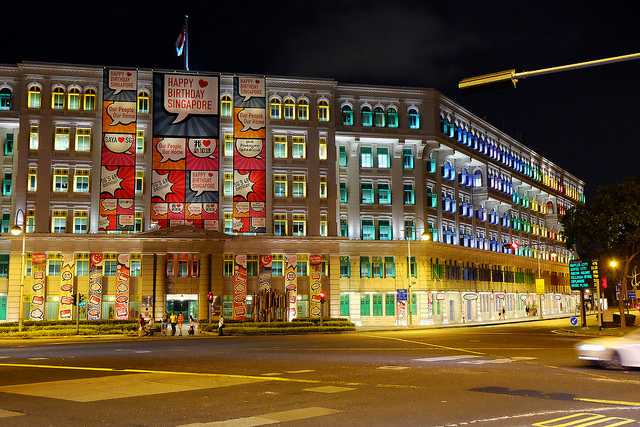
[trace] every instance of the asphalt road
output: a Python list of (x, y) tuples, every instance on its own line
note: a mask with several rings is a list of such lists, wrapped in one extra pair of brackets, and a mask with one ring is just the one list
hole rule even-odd
[(567, 322), (562, 320), (503, 326), (322, 335), (251, 337), (190, 337), (150, 338), (132, 341), (0, 347), (0, 425), (22, 426), (129, 425), (208, 425), (251, 426), (275, 424), (315, 426), (320, 425), (419, 425), (423, 426), (462, 425), (570, 427), (636, 425), (640, 416), (640, 371), (609, 371), (591, 368), (576, 359), (573, 348), (580, 338), (551, 332)]

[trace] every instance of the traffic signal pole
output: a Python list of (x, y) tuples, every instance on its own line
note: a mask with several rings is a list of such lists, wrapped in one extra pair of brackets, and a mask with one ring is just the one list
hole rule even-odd
[(580, 296), (581, 316), (581, 323), (583, 328), (587, 327), (586, 315), (586, 311), (584, 297), (584, 288), (580, 288)]

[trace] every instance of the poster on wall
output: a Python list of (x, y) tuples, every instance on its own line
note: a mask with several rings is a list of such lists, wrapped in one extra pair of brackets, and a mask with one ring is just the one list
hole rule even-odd
[(260, 263), (258, 279), (258, 291), (271, 291), (272, 266), (272, 255), (261, 255), (260, 258)]
[(287, 321), (293, 321), (297, 316), (297, 255), (286, 255), (285, 281), (286, 303), (287, 307), (286, 318)]
[(407, 315), (408, 293), (407, 289), (397, 289), (396, 294), (396, 306), (397, 320), (398, 324), (402, 325), (406, 324), (407, 320)]
[(59, 320), (71, 320), (73, 316), (73, 306), (75, 302), (73, 298), (74, 284), (74, 266), (75, 266), (73, 254), (64, 254), (61, 272), (60, 289)]
[(215, 75), (160, 73), (154, 73), (153, 79), (154, 91), (153, 107), (154, 111), (152, 149), (152, 195), (151, 218), (162, 228), (187, 224), (196, 228), (217, 231), (219, 227), (219, 114), (218, 110), (219, 98), (219, 77)]
[(322, 265), (323, 257), (320, 255), (311, 255), (309, 258), (309, 262), (311, 267), (310, 280), (310, 318), (320, 318), (321, 314), (321, 309), (320, 294), (322, 290), (321, 277)]
[(129, 263), (130, 259), (130, 254), (119, 254), (117, 260), (116, 283), (116, 294), (115, 305), (116, 319), (121, 320), (127, 320), (129, 316), (130, 271), (130, 267)]
[(31, 320), (39, 321), (44, 320), (44, 316), (46, 291), (46, 278), (45, 274), (46, 258), (46, 253), (32, 253), (32, 287), (31, 291), (30, 316), (29, 316)]
[(232, 279), (233, 293), (233, 320), (244, 320), (247, 313), (246, 301), (247, 293), (247, 255), (235, 255), (234, 270)]
[(101, 320), (103, 287), (102, 283), (103, 271), (102, 267), (103, 263), (103, 257), (102, 253), (91, 253), (89, 260), (89, 271), (88, 286), (89, 290), (87, 315), (89, 320)]
[(233, 124), (234, 128), (233, 179), (233, 231), (239, 233), (266, 233), (266, 100), (265, 79), (261, 77), (234, 77), (234, 95)]
[(134, 231), (135, 201), (136, 133), (137, 119), (137, 71), (129, 69), (105, 69), (103, 81), (102, 123), (100, 195), (98, 227), (100, 231)]

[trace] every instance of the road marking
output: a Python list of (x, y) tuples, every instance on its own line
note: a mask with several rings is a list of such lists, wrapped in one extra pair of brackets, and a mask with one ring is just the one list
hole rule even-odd
[(0, 359), (6, 359), (11, 358), (11, 356), (5, 355), (0, 355)]
[(431, 362), (452, 361), (457, 361), (463, 359), (470, 359), (479, 357), (480, 356), (468, 355), (458, 355), (456, 356), (443, 356), (439, 357), (423, 358), (413, 359), (414, 361), (425, 362)]
[(513, 361), (512, 359), (506, 358), (503, 358), (499, 359), (488, 359), (470, 360), (460, 361), (456, 363), (465, 364), (481, 365), (488, 364), (499, 364), (512, 363)]
[(514, 361), (525, 361), (538, 359), (535, 357), (512, 357), (510, 358)]
[(629, 406), (633, 406), (640, 407), (640, 402), (619, 401), (617, 400), (607, 400), (599, 399), (585, 398), (575, 397), (574, 400), (579, 401), (594, 403), (598, 403), (616, 405)]
[(444, 346), (422, 342), (418, 341), (408, 340), (400, 338), (380, 336), (376, 335), (362, 334), (362, 336), (374, 338), (383, 339), (393, 340), (410, 343), (431, 347), (450, 350), (467, 353), (479, 355), (484, 355), (485, 353), (460, 348)]
[(224, 377), (228, 378), (251, 379), (301, 383), (320, 383), (320, 380), (296, 379), (281, 377), (269, 377), (250, 375), (231, 374), (196, 372), (165, 371), (159, 370), (129, 369), (120, 369), (97, 367), (85, 367), (71, 366), (51, 365), (31, 364), (9, 363), (0, 363), (0, 367), (34, 368), (47, 369), (76, 370), (96, 371), (122, 373), (147, 373), (171, 375), (182, 376)]
[(375, 369), (382, 370), (405, 370), (410, 368), (406, 366), (397, 366), (390, 365), (386, 366), (381, 366)]
[(239, 427), (248, 427), (266, 425), (300, 420), (336, 414), (341, 412), (332, 408), (314, 407), (309, 407), (279, 412), (275, 412), (252, 417), (239, 418), (203, 423), (198, 423), (186, 424), (178, 427), (212, 427), (216, 426)]
[(149, 350), (139, 350), (135, 351), (136, 354), (151, 353), (151, 351)]
[(633, 423), (635, 420), (633, 419), (617, 417), (609, 417), (600, 414), (580, 413), (574, 414), (534, 423), (531, 425), (534, 427), (584, 427), (597, 425), (599, 427), (615, 427)]
[(304, 373), (310, 373), (315, 372), (315, 370), (305, 369), (301, 370), (299, 370), (285, 371), (285, 373), (293, 374)]
[(0, 409), (0, 418), (7, 418), (16, 416), (20, 416), (24, 415), (24, 413)]
[(315, 387), (303, 389), (305, 391), (323, 393), (329, 394), (338, 393), (349, 391), (356, 390), (356, 388), (345, 387), (333, 386), (318, 386), (320, 387)]
[(262, 376), (279, 376), (283, 374), (279, 372), (271, 372), (267, 373), (259, 374)]
[(48, 358), (44, 357), (31, 357), (29, 358), (26, 359), (28, 360), (36, 361), (41, 360), (48, 360)]

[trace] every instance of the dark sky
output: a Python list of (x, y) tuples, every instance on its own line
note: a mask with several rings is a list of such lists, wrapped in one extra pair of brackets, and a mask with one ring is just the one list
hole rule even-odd
[(13, 18), (3, 19), (0, 62), (13, 63), (24, 60), (172, 68), (181, 68), (181, 59), (175, 57), (174, 43), (186, 12), (190, 14), (190, 60), (192, 69), (326, 77), (345, 82), (434, 87), (587, 182), (591, 192), (596, 184), (619, 181), (626, 176), (638, 175), (638, 113), (640, 61), (523, 80), (517, 89), (494, 88), (471, 92), (457, 90), (457, 81), (462, 78), (512, 68), (527, 70), (640, 51), (639, 7), (630, 2), (567, 2), (419, 1), (318, 1), (217, 1), (183, 2), (110, 2), (102, 7), (92, 7), (90, 2), (77, 3), (49, 2), (49, 6), (14, 5)]

